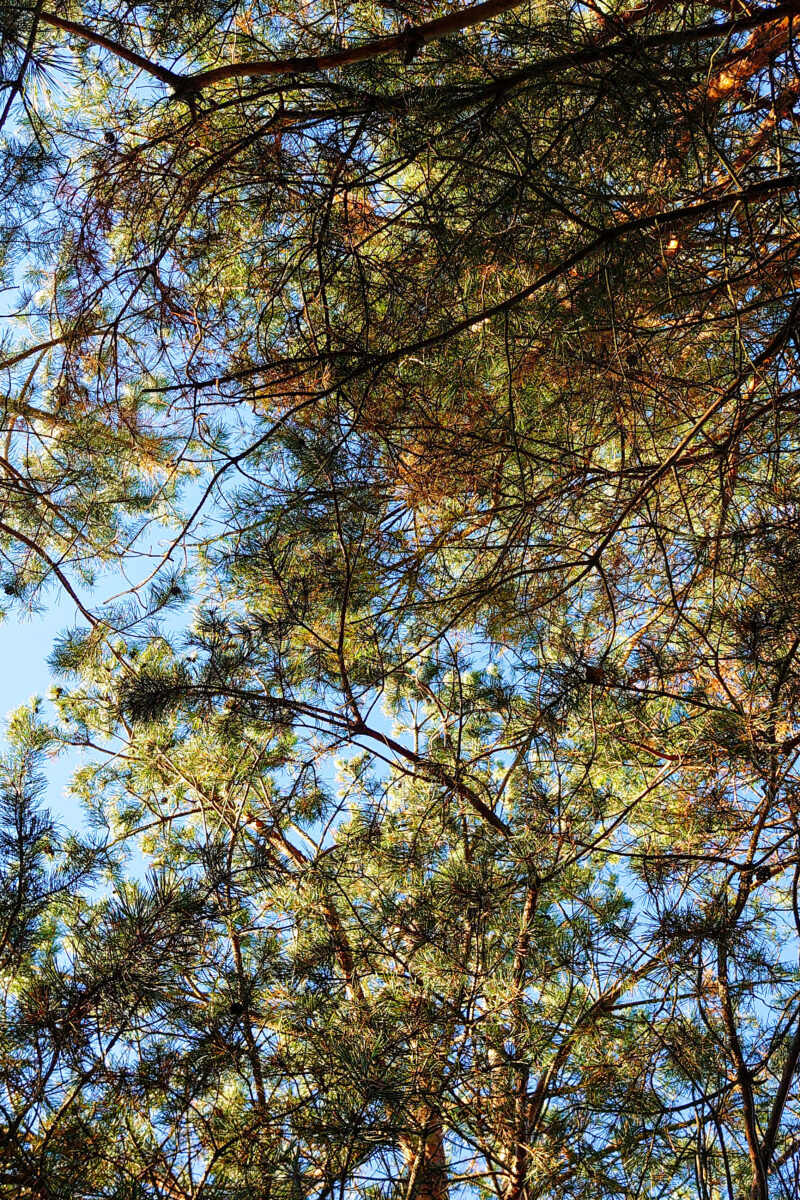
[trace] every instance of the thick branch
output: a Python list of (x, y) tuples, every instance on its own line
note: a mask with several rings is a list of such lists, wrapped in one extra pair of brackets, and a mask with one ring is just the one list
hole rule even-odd
[(481, 4), (423, 23), (397, 34), (376, 39), (324, 55), (291, 57), (286, 59), (232, 63), (192, 75), (180, 75), (84, 25), (47, 12), (40, 14), (43, 22), (101, 47), (171, 86), (178, 92), (195, 92), (229, 79), (312, 73), (345, 66), (393, 53), (406, 53), (411, 46), (419, 47), (462, 30), (482, 23), (522, 4), (524, 0), (485, 0)]
[(178, 90), (183, 86), (184, 77), (134, 51), (130, 50), (118, 42), (80, 23), (69, 20), (49, 12), (41, 12), (40, 17), (41, 22), (73, 35), (109, 51), (116, 57), (128, 62), (156, 78)]
[[(232, 63), (190, 75), (178, 74), (84, 25), (47, 12), (41, 13), (41, 21), (99, 46), (169, 85), (179, 94), (196, 93), (215, 84), (233, 79), (284, 76), (314, 73), (339, 68), (394, 53), (403, 53), (478, 24), (519, 6), (523, 0), (486, 0), (481, 4), (419, 25), (395, 35), (384, 37), (323, 55)], [(768, 42), (769, 52), (774, 52), (776, 41), (785, 35), (788, 18), (800, 12), (800, 0), (788, 0), (783, 4), (756, 10), (746, 15), (721, 22), (708, 22), (688, 29), (672, 30), (636, 42), (628, 34), (610, 44), (594, 44), (579, 50), (536, 62), (492, 83), (486, 92), (504, 92), (521, 82), (547, 77), (608, 59), (664, 49), (714, 38), (721, 38), (781, 22), (775, 34)], [(732, 70), (738, 81), (743, 67)]]

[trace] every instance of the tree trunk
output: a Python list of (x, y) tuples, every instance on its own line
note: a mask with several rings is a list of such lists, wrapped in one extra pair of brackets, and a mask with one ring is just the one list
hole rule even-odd
[(409, 1172), (405, 1200), (447, 1200), (449, 1192), (442, 1120), (434, 1109), (426, 1105), (416, 1113), (420, 1128), (401, 1137), (400, 1144)]

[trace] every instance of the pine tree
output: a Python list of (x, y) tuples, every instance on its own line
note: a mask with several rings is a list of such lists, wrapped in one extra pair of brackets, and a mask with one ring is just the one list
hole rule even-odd
[[(103, 3), (9, 6), (1, 18), (7, 189), (2, 251), (16, 317), (4, 354), (6, 496), (0, 520), (8, 600), (30, 601), (52, 579), (79, 599), (81, 623), (55, 647), (58, 719), (45, 736), (89, 751), (74, 784), (93, 820), (93, 841), (54, 851), (77, 876), (70, 902), (40, 864), (51, 828), (8, 808), (7, 1124), (0, 1195), (224, 1198), (454, 1197), (773, 1197), (798, 1190), (798, 967), (798, 535), (796, 233), (798, 190), (795, 8), (612, 4), (351, 5)], [(152, 522), (169, 523), (164, 545), (102, 619), (78, 590), (109, 566), (134, 567)]]

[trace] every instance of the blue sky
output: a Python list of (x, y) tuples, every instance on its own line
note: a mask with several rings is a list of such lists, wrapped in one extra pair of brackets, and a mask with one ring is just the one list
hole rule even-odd
[[(52, 594), (46, 611), (21, 620), (12, 614), (0, 624), (0, 716), (5, 718), (8, 713), (34, 696), (45, 698), (53, 680), (46, 662), (54, 642), (61, 630), (77, 623), (77, 611), (68, 597)], [(74, 829), (80, 825), (82, 820), (80, 808), (67, 792), (68, 781), (77, 759), (76, 754), (49, 761), (47, 771), (49, 784), (46, 803), (60, 823)]]

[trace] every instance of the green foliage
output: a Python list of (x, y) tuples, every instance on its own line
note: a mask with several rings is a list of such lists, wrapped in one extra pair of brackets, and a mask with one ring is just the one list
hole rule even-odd
[[(71, 2), (55, 6), (6, 4), (0, 16), (2, 395), (0, 586), (5, 614), (43, 604), (57, 586), (75, 606), (75, 625), (55, 645), (52, 725), (33, 708), (13, 715), (0, 774), (0, 1197), (231, 1200), (684, 1197), (764, 1200), (798, 1192), (800, 699), (796, 31), (790, 9), (662, 4), (291, 3)], [(85, 751), (71, 787), (86, 808), (88, 833), (65, 837), (41, 806), (44, 757), (68, 745)]]

